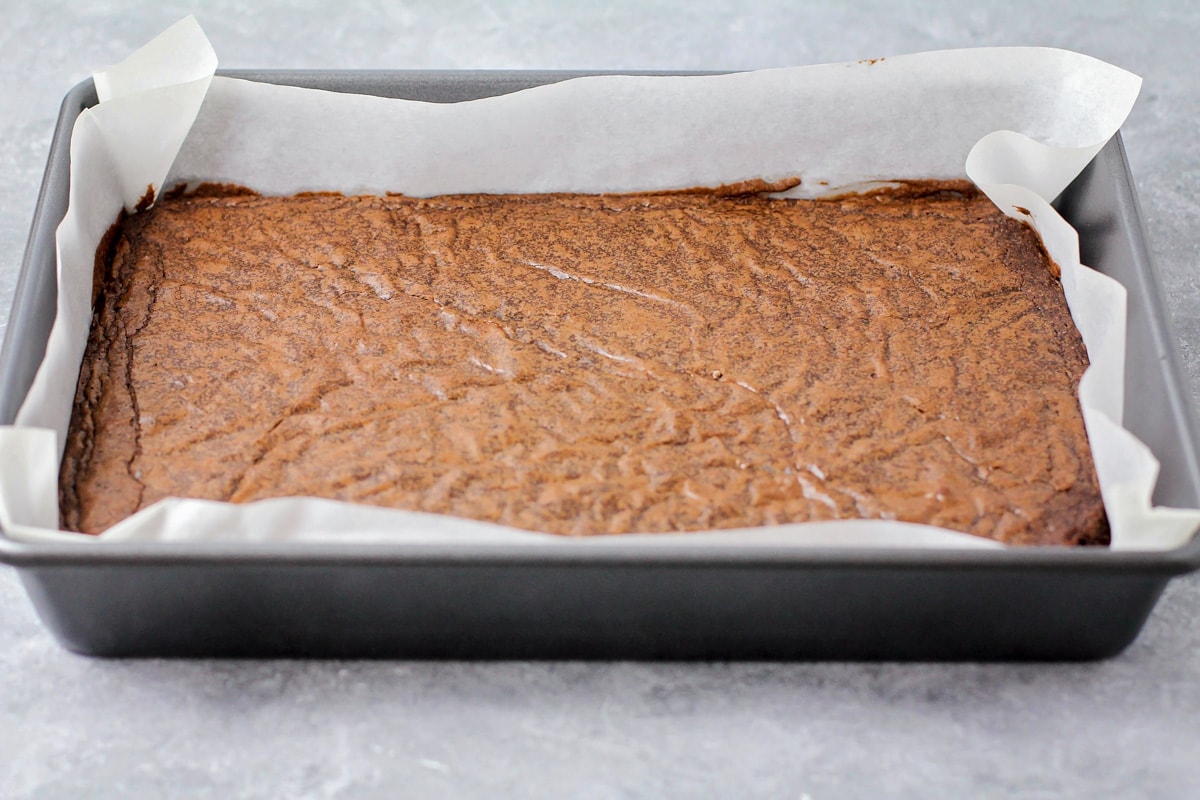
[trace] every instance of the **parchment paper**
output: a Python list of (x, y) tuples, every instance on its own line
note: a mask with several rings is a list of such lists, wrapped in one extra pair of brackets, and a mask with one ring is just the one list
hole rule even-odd
[(1120, 284), (1079, 264), (1077, 235), (1049, 204), (1118, 129), (1137, 96), (1140, 78), (1087, 56), (1045, 48), (992, 48), (935, 52), (859, 62), (705, 77), (590, 77), (469, 103), (433, 104), (332, 93), (213, 77), (216, 57), (196, 22), (187, 17), (123, 63), (95, 75), (101, 104), (81, 114), (73, 132), (70, 208), (58, 232), (59, 308), (43, 364), (13, 427), (0, 429), (0, 525), (14, 538), (73, 541), (154, 540), (488, 542), (605, 546), (607, 542), (757, 543), (808, 546), (999, 547), (993, 542), (928, 526), (860, 520), (701, 533), (595, 537), (582, 542), (461, 519), (305, 498), (287, 498), (242, 505), (176, 499), (159, 502), (95, 537), (57, 531), (57, 470), (90, 319), (92, 263), (96, 246), (122, 206), (131, 210), (147, 191), (186, 181), (233, 181), (269, 194), (316, 190), (425, 196), (462, 192), (625, 191), (723, 185), (753, 178), (803, 177), (789, 195), (812, 196), (870, 186), (898, 178), (972, 178), (1006, 214), (1030, 221), (1061, 268), (1064, 291), (1091, 358), (1079, 394), (1116, 549), (1168, 549), (1185, 543), (1200, 523), (1200, 511), (1150, 507), (1159, 463), (1120, 423), (1123, 399), (1125, 294)]

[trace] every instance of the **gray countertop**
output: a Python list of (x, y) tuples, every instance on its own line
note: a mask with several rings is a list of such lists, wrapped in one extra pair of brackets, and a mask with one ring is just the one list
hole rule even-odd
[[(681, 796), (848, 797), (1200, 797), (1200, 577), (1173, 581), (1136, 644), (1115, 660), (1085, 665), (697, 664), (94, 661), (62, 651), (39, 625), (13, 571), (0, 567), (0, 798), (526, 796), (593, 798)], [(836, 3), (632, 2), (606, 4), (455, 2), (344, 2), (326, 5), (212, 2), (198, 14), (225, 67), (742, 69), (841, 60), (949, 47), (1028, 44), (1064, 47), (1099, 57), (1143, 75), (1146, 85), (1123, 134), (1194, 397), (1200, 388), (1200, 158), (1199, 6), (1113, 2)], [(45, 4), (0, 1), (0, 327), (7, 316), (60, 97), (93, 69), (121, 59), (193, 7), (180, 2)]]

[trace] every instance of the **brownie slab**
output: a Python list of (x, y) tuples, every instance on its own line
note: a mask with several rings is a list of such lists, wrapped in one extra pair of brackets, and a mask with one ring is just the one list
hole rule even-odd
[(314, 496), (467, 517), (533, 530), (573, 535), (704, 530), (847, 518), (881, 518), (926, 523), (1015, 544), (1105, 543), (1108, 531), (1075, 391), (1087, 358), (1051, 265), (1035, 234), (963, 184), (926, 184), (817, 202), (703, 192), (619, 195), (340, 196), (265, 197), (229, 186), (170, 196), (122, 222), (101, 260), (96, 307), (61, 473), (61, 519), (67, 528), (96, 534), (164, 496), (244, 502), (279, 496)]

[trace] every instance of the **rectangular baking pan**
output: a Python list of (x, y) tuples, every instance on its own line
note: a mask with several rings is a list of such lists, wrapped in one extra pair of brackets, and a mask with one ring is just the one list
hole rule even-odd
[[(1200, 540), (1170, 552), (1134, 553), (1092, 549), (1029, 549), (962, 551), (695, 547), (684, 541), (649, 548), (485, 547), (218, 543), (69, 545), (19, 543), (0, 534), (0, 561), (15, 566), (42, 620), (67, 649), (99, 656), (270, 656), (488, 658), (1073, 660), (1111, 657), (1133, 641), (1169, 578), (1200, 567)], [(1118, 136), (1064, 193), (1057, 206), (1081, 233), (1083, 261), (1121, 281), (1129, 291), (1126, 423), (1162, 460), (1156, 503), (1200, 507), (1200, 469), (1195, 428), (1156, 274), (1148, 257), (1128, 165)], [(70, 132), (75, 117), (97, 99), (90, 80), (72, 89), (63, 104), (0, 357), (0, 424), (10, 424), (37, 368), (55, 313), (55, 228), (66, 210)], [(262, 81), (443, 102), (498, 94), (583, 74), (558, 72), (240, 72), (222, 73)]]

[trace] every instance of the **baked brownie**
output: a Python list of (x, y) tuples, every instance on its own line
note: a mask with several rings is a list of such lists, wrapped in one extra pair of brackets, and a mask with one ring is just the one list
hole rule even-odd
[(845, 518), (882, 518), (927, 523), (1015, 544), (1105, 543), (1108, 531), (1076, 394), (1087, 357), (1048, 258), (1032, 230), (1006, 217), (967, 184), (924, 184), (816, 202), (698, 191), (618, 195), (262, 196), (230, 186), (171, 196), (124, 221), (99, 261), (97, 302), (61, 473), (61, 520), (68, 529), (96, 533), (167, 495), (233, 501), (306, 495), (474, 518), (527, 529), (573, 535), (702, 530)]

